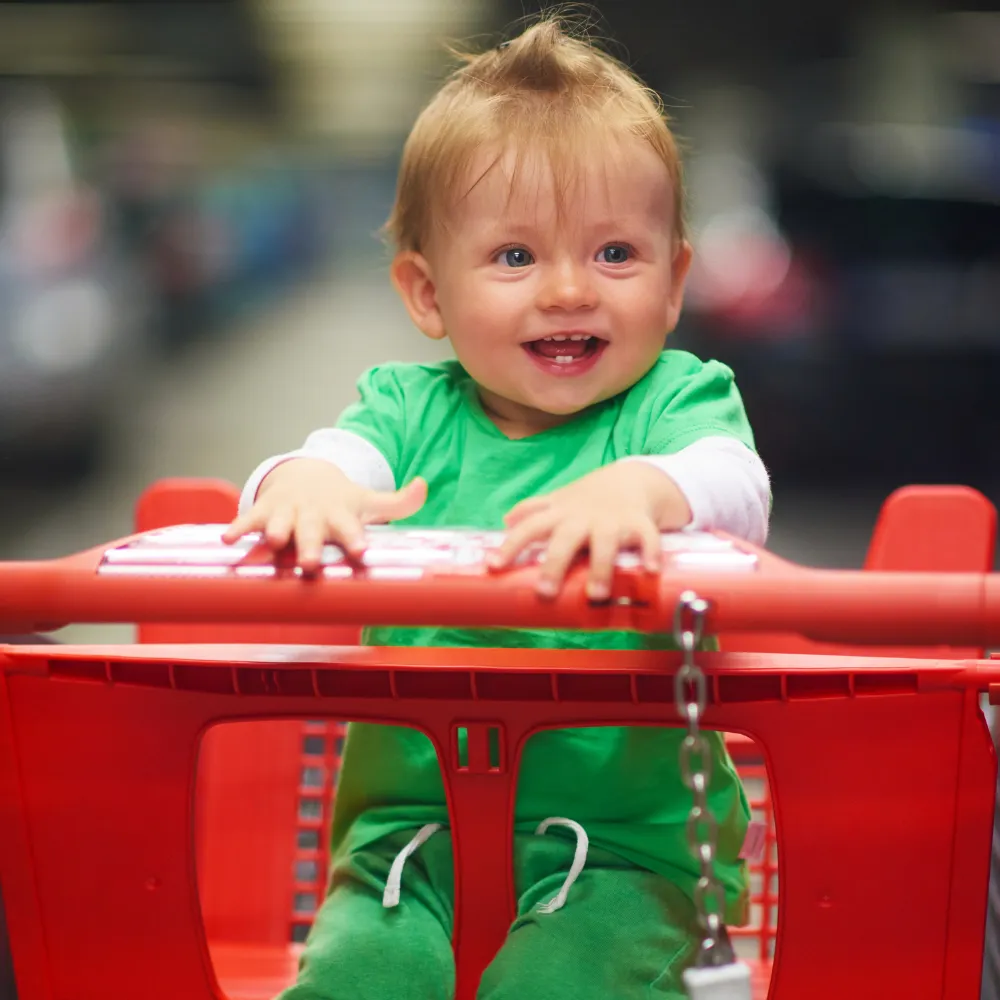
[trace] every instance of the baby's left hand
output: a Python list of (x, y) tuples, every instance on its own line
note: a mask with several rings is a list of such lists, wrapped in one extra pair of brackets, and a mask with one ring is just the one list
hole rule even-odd
[(505, 518), (509, 534), (490, 561), (492, 569), (506, 568), (531, 542), (548, 541), (536, 588), (541, 596), (556, 597), (572, 561), (583, 549), (589, 549), (590, 561), (586, 595), (595, 602), (609, 599), (616, 556), (624, 548), (638, 548), (647, 572), (658, 573), (661, 561), (660, 531), (678, 529), (690, 522), (691, 511), (683, 494), (670, 477), (652, 465), (629, 461), (607, 465), (556, 491), (528, 499), (515, 506)]

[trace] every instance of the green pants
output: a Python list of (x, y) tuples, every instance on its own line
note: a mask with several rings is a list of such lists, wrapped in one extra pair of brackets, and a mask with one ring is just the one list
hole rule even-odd
[[(591, 848), (585, 868), (571, 889), (564, 907), (552, 913), (538, 913), (538, 905), (552, 900), (563, 884), (574, 855), (574, 838), (553, 830), (543, 836), (518, 835), (513, 846), (519, 908), (505, 943), (482, 977), (477, 1000), (683, 1000), (682, 973), (696, 951), (698, 936), (693, 904), (666, 878), (632, 866), (615, 855)], [(337, 864), (329, 894), (318, 914), (303, 955), (298, 981), (278, 1000), (453, 1000), (455, 971), (451, 940), (453, 916), (453, 871), (450, 833), (445, 829), (432, 837), (406, 863), (399, 906), (383, 909), (382, 895), (392, 861), (409, 839), (408, 835), (389, 838)], [(499, 863), (493, 858), (481, 858), (483, 864)]]

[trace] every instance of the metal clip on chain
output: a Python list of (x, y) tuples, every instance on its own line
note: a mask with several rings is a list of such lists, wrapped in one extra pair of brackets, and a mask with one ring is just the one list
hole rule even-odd
[(708, 791), (712, 765), (711, 748), (700, 727), (707, 702), (706, 677), (694, 659), (702, 641), (709, 603), (688, 590), (680, 596), (674, 615), (674, 637), (682, 654), (682, 665), (675, 676), (674, 693), (676, 710), (688, 729), (680, 749), (680, 772), (685, 785), (691, 792), (693, 801), (687, 822), (688, 844), (700, 867), (701, 875), (694, 890), (694, 901), (703, 936), (695, 966), (684, 973), (684, 981), (690, 1000), (751, 1000), (750, 969), (737, 960), (723, 920), (725, 900), (724, 891), (714, 872), (718, 826), (708, 802)]

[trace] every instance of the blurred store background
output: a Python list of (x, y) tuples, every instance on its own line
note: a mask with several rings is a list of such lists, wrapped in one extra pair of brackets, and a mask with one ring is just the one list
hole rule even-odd
[[(359, 370), (379, 360), (435, 358), (440, 350), (410, 328), (386, 279), (386, 255), (375, 234), (390, 206), (398, 150), (410, 122), (446, 67), (443, 41), (493, 34), (539, 5), (508, 0), (106, 0), (0, 4), (0, 558), (59, 556), (127, 532), (132, 502), (147, 482), (164, 475), (217, 475), (240, 482), (260, 457), (295, 445), (349, 402)], [(597, 27), (665, 98), (688, 147), (690, 215), (699, 257), (678, 342), (734, 366), (775, 485), (773, 548), (796, 559), (826, 565), (859, 565), (881, 498), (906, 482), (965, 482), (1000, 497), (1000, 12), (959, 0), (842, 0), (675, 3), (609, 0), (596, 3)]]

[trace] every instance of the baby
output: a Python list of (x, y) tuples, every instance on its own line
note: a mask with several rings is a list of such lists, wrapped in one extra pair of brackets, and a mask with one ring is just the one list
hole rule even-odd
[[(624, 66), (547, 18), (508, 43), (465, 60), (420, 115), (405, 146), (389, 232), (396, 246), (391, 278), (415, 325), (429, 338), (450, 340), (457, 360), (429, 365), (386, 363), (360, 377), (359, 398), (332, 428), (315, 431), (300, 450), (266, 461), (250, 476), (227, 540), (260, 530), (275, 548), (294, 540), (302, 568), (316, 569), (326, 540), (361, 554), (367, 525), (378, 522), (507, 530), (493, 567), (500, 571), (532, 543), (546, 546), (537, 599), (555, 596), (574, 557), (589, 552), (588, 597), (608, 599), (615, 558), (623, 548), (636, 549), (649, 573), (659, 568), (663, 530), (716, 527), (759, 544), (766, 538), (770, 488), (730, 369), (663, 346), (678, 320), (692, 251), (683, 234), (681, 163), (657, 99)], [(699, 936), (691, 897), (700, 872), (684, 832), (691, 799), (678, 771), (679, 729), (606, 727), (538, 733), (523, 753), (513, 839), (519, 911), (506, 942), (481, 979), (481, 1000), (681, 998), (681, 972), (695, 957)], [(427, 738), (406, 728), (353, 723), (345, 747), (333, 827), (334, 872), (288, 1000), (452, 1000), (452, 841), (437, 758)], [(382, 645), (635, 649), (669, 645), (669, 638), (622, 633), (379, 627), (367, 630), (365, 642)], [(747, 801), (719, 735), (713, 733), (709, 802), (719, 825), (716, 873), (726, 892), (726, 919), (746, 919), (747, 883), (740, 853), (749, 818)], [(547, 905), (566, 882), (577, 844), (572, 827), (537, 836), (538, 823), (551, 816), (569, 817), (590, 837), (586, 865), (559, 909)]]

